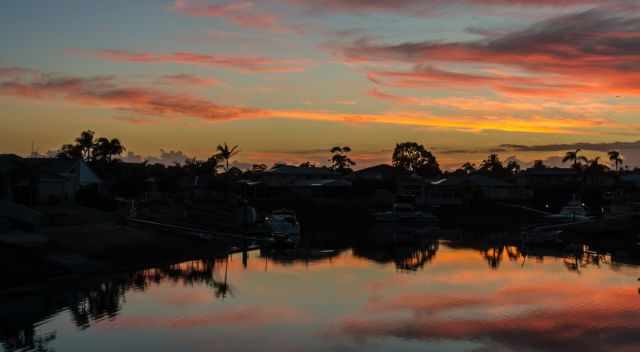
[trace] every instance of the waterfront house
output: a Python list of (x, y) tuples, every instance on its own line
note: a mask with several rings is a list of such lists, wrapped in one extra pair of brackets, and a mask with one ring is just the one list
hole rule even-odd
[(363, 181), (383, 183), (389, 183), (393, 182), (400, 172), (399, 169), (387, 164), (382, 164), (370, 167), (356, 171), (354, 173), (355, 178)]
[(14, 200), (14, 189), (20, 182), (24, 182), (23, 178), (27, 178), (26, 174), (22, 176), (20, 170), (24, 170), (24, 160), (15, 154), (2, 154), (0, 157), (0, 200)]
[(413, 175), (402, 175), (397, 177), (396, 186), (396, 197), (398, 198), (413, 199), (413, 202), (417, 205), (424, 205), (426, 198), (426, 180), (420, 176), (415, 174)]
[(517, 178), (517, 182), (519, 185), (536, 188), (543, 187), (550, 187), (563, 186), (569, 184), (575, 184), (579, 182), (581, 178), (580, 172), (573, 168), (543, 167), (532, 167), (518, 174)]
[(41, 202), (47, 202), (69, 200), (74, 200), (77, 193), (80, 189), (87, 187), (93, 187), (100, 188), (102, 181), (83, 160), (79, 159), (51, 158), (26, 158), (24, 160), (34, 175), (34, 184), (37, 196), (37, 200)]
[(303, 181), (335, 180), (341, 178), (339, 174), (327, 168), (321, 167), (301, 167), (285, 165), (280, 165), (264, 172), (260, 176), (261, 180), (265, 183), (267, 187), (276, 188), (288, 188), (293, 187)]
[(427, 194), (427, 203), (434, 206), (453, 205), (462, 205), (474, 200), (479, 199), (500, 202), (517, 202), (526, 200), (532, 197), (532, 192), (524, 187), (484, 175), (474, 174), (466, 176), (455, 176), (431, 182)]

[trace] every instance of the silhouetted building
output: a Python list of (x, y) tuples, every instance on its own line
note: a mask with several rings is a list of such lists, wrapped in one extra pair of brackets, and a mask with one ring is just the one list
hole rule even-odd
[(393, 182), (397, 176), (402, 173), (398, 169), (390, 165), (384, 164), (378, 165), (355, 171), (354, 176), (359, 179), (366, 181), (374, 181), (382, 183)]
[(397, 197), (407, 197), (412, 198), (414, 203), (417, 205), (423, 205), (426, 200), (426, 180), (418, 175), (405, 175), (397, 177), (396, 194)]
[(524, 187), (487, 176), (474, 174), (466, 176), (456, 176), (432, 182), (427, 193), (427, 202), (432, 205), (461, 205), (475, 199), (480, 199), (494, 201), (519, 201), (526, 200), (532, 197), (532, 192)]
[(24, 168), (24, 160), (18, 156), (13, 154), (2, 154), (0, 157), (0, 200), (13, 200), (13, 189), (17, 183), (24, 181), (25, 180), (19, 180), (19, 174), (17, 171)]
[(284, 165), (275, 167), (268, 171), (265, 171), (261, 176), (262, 181), (269, 187), (291, 187), (301, 182), (308, 181), (314, 181), (319, 182), (322, 180), (335, 180), (340, 178), (340, 175), (327, 168), (319, 167), (300, 167)]
[(33, 174), (37, 198), (40, 202), (67, 200), (73, 200), (78, 191), (84, 187), (100, 187), (102, 181), (91, 169), (85, 162), (79, 159), (49, 158), (28, 158), (23, 160), (25, 160)]
[(530, 168), (518, 174), (518, 184), (531, 187), (545, 187), (560, 186), (578, 182), (580, 179), (580, 172), (572, 168), (560, 168), (554, 167), (552, 168)]

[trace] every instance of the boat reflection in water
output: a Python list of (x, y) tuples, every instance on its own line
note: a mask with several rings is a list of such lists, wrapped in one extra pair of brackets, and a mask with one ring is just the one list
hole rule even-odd
[(390, 350), (509, 351), (631, 351), (640, 349), (640, 297), (638, 293), (639, 257), (631, 251), (603, 251), (587, 245), (535, 246), (522, 247), (496, 237), (465, 235), (442, 239), (426, 236), (420, 241), (376, 246), (361, 246), (337, 251), (308, 249), (251, 251), (243, 258), (241, 253), (218, 259), (199, 260), (102, 278), (95, 278), (72, 285), (45, 288), (0, 299), (0, 351), (100, 351), (249, 350), (280, 351), (284, 349), (310, 351), (343, 350), (386, 351)]

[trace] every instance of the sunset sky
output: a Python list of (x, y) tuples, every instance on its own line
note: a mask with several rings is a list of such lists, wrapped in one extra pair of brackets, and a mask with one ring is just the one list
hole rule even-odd
[(629, 165), (640, 165), (640, 4), (635, 0), (263, 0), (247, 1), (183, 0), (90, 1), (82, 0), (4, 0), (0, 5), (0, 114), (3, 126), (0, 136), (0, 153), (30, 154), (32, 142), (41, 154), (69, 142), (83, 130), (92, 129), (100, 136), (117, 137), (127, 146), (127, 160), (172, 160), (187, 155), (206, 159), (220, 142), (240, 145), (239, 164), (311, 161), (324, 164), (333, 145), (350, 145), (359, 168), (388, 161), (396, 142), (416, 141), (432, 149), (445, 168), (457, 167), (466, 160), (477, 162), (488, 153), (496, 150), (504, 160), (513, 156), (525, 164), (540, 158), (554, 164), (565, 151), (587, 141), (587, 156), (600, 155), (611, 149), (621, 149)]

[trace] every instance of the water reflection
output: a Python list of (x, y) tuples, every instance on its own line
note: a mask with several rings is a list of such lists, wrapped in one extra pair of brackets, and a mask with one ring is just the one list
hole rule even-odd
[[(633, 251), (606, 251), (593, 244), (569, 244), (557, 247), (526, 247), (512, 241), (473, 235), (437, 240), (427, 237), (373, 247), (362, 246), (341, 250), (256, 251), (222, 258), (192, 261), (87, 281), (72, 287), (53, 287), (26, 295), (3, 297), (0, 302), (0, 351), (50, 351), (74, 345), (78, 351), (108, 346), (110, 336), (132, 336), (142, 347), (157, 344), (156, 350), (172, 350), (170, 341), (180, 341), (181, 347), (188, 350), (206, 341), (218, 343), (217, 336), (225, 336), (224, 350), (242, 350), (249, 341), (259, 341), (262, 350), (280, 350), (285, 340), (290, 350), (404, 350), (410, 347), (453, 350), (564, 351), (637, 350), (640, 346), (640, 305), (637, 258)], [(82, 331), (99, 331), (104, 337), (79, 338)], [(74, 329), (64, 329), (64, 322), (72, 323)]]
[(435, 240), (425, 240), (417, 243), (412, 246), (404, 245), (399, 245), (388, 247), (357, 247), (353, 249), (354, 256), (365, 258), (374, 262), (384, 264), (389, 263), (393, 263), (398, 271), (405, 272), (412, 272), (421, 270), (434, 259), (439, 247), (439, 242)]
[[(205, 285), (212, 289), (212, 294), (217, 298), (223, 298), (233, 293), (233, 287), (227, 282), (228, 276), (226, 270), (228, 266), (228, 258), (199, 260), (149, 269), (88, 282), (76, 287), (53, 288), (27, 295), (12, 296), (4, 297), (0, 303), (0, 343), (6, 351), (17, 351), (28, 350), (43, 351), (50, 350), (47, 346), (57, 337), (55, 332), (39, 335), (35, 331), (38, 324), (63, 311), (68, 311), (76, 327), (81, 330), (90, 328), (92, 324), (107, 319), (113, 320), (117, 317), (126, 301), (126, 293), (130, 291), (144, 291), (152, 287), (168, 283), (186, 286)], [(220, 279), (220, 273), (224, 268), (224, 276)]]

